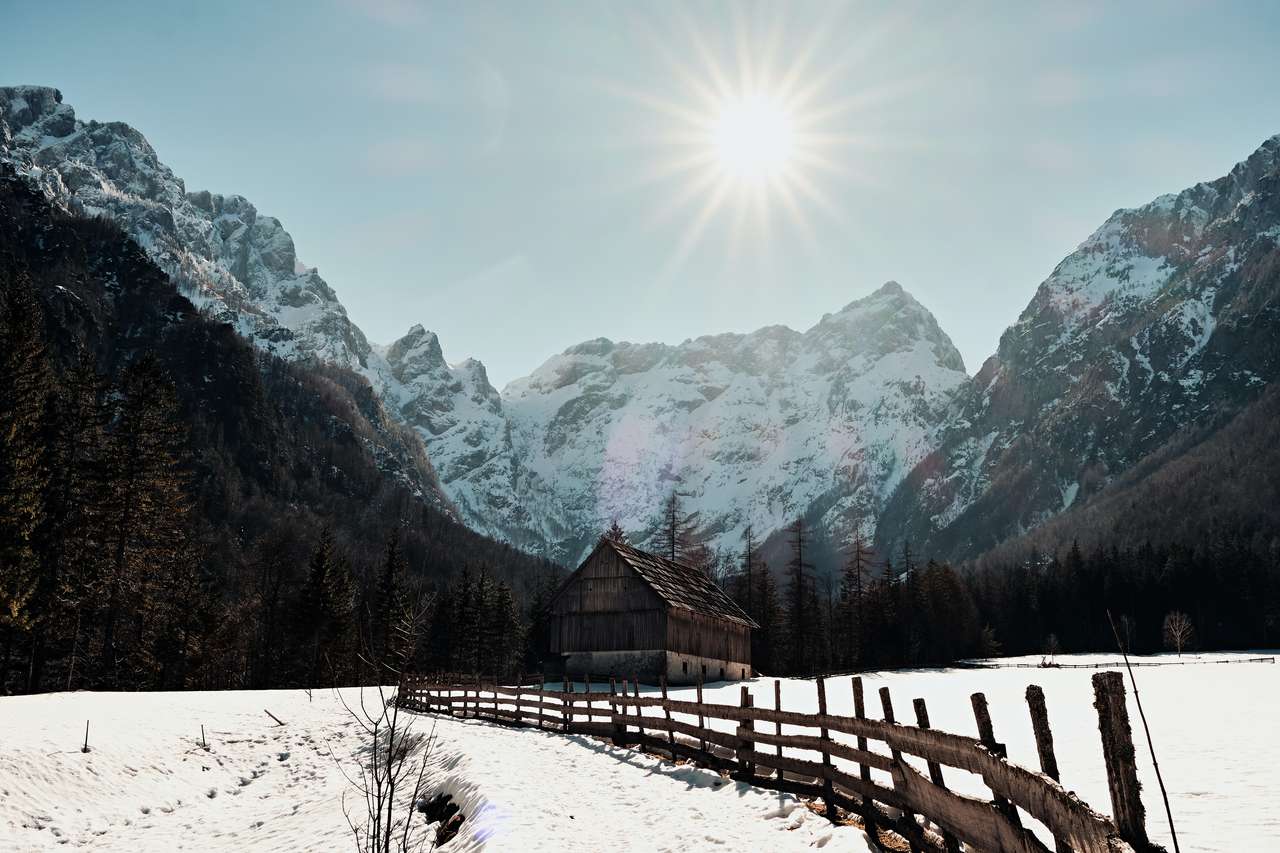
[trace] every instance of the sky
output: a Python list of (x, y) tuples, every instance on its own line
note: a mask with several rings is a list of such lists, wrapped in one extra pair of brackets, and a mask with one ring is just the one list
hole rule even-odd
[[(189, 188), (242, 194), (291, 231), (301, 260), (317, 267), (371, 341), (389, 343), (417, 322), (438, 333), (447, 359), (479, 358), (498, 388), (579, 341), (595, 338), (676, 343), (695, 336), (781, 324), (802, 330), (893, 278), (934, 313), (974, 373), (1053, 267), (1112, 212), (1223, 174), (1280, 128), (1280, 3), (843, 3), (415, 2), (411, 0), (179, 3), (156, 0), (105, 4), (0, 0), (0, 83), (56, 85), (81, 119), (125, 121), (142, 131)], [(786, 149), (753, 171), (734, 157)]]

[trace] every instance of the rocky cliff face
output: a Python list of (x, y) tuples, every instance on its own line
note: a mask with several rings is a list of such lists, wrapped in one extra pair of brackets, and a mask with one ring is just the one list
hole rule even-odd
[(197, 304), (259, 345), (284, 357), (316, 357), (367, 372), (370, 345), (320, 275), (299, 261), (292, 239), (276, 218), (262, 215), (242, 196), (187, 191), (183, 181), (162, 163), (143, 135), (124, 123), (81, 122), (55, 89), (39, 87), (0, 87), (0, 154), (39, 185), (54, 202), (81, 213), (106, 216), (120, 223)]
[(1274, 137), (1224, 177), (1116, 214), (1055, 269), (956, 403), (939, 433), (938, 447), (913, 471), (887, 506), (878, 534), (882, 549), (908, 539), (928, 553), (955, 558), (972, 557), (1086, 499), (1182, 428), (1227, 415), (1256, 398), (1280, 369), (1280, 249), (1280, 137)]
[(613, 520), (642, 536), (651, 531), (666, 495), (677, 488), (710, 544), (736, 548), (748, 523), (762, 536), (805, 514), (837, 543), (859, 530), (870, 535), (885, 498), (928, 449), (951, 393), (967, 380), (959, 354), (932, 315), (894, 282), (801, 333), (782, 327), (699, 338), (679, 345), (615, 343), (601, 338), (568, 349), (497, 395), (475, 361), (448, 368), (434, 337), (417, 326), (385, 353), (400, 386), (401, 412), (420, 429), (450, 497), (480, 529), (514, 541), (547, 541), (560, 559), (575, 560)]
[[(244, 197), (187, 191), (183, 181), (163, 164), (143, 135), (125, 123), (80, 122), (55, 88), (0, 86), (0, 157), (58, 207), (90, 216), (104, 216), (118, 223), (205, 314), (232, 327), (262, 349), (291, 360), (314, 358), (352, 369), (368, 378), (377, 390), (388, 382), (386, 366), (317, 271), (299, 262), (292, 239), (276, 218), (261, 215)], [(376, 450), (382, 465), (397, 476), (421, 466), (421, 448), (396, 448), (389, 445)], [(418, 487), (423, 494), (447, 510), (447, 502), (429, 471)]]

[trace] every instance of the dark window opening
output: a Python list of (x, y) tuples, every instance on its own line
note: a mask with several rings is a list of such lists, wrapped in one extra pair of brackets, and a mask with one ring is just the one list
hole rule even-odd
[(725, 676), (725, 671), (724, 667), (720, 667), (719, 674), (719, 676), (720, 680), (724, 680)]
[(688, 663), (689, 662), (686, 661), (682, 662), (682, 670), (684, 674), (687, 674), (688, 670)]

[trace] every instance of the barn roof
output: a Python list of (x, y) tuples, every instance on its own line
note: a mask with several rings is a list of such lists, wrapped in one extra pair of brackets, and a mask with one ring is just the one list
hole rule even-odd
[(630, 545), (603, 538), (600, 547), (610, 547), (629, 565), (638, 572), (647, 583), (670, 607), (682, 609), (755, 628), (760, 627), (726, 593), (699, 569), (640, 550)]

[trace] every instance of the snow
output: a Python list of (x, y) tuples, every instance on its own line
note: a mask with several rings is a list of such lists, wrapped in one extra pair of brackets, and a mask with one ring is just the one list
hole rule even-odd
[[(356, 726), (332, 691), (292, 692), (82, 693), (0, 698), (0, 848), (19, 852), (81, 847), (97, 851), (242, 850), (337, 850), (351, 843), (340, 800), (352, 792), (337, 763), (353, 773), (361, 740)], [(598, 850), (601, 833), (607, 831), (611, 849), (639, 851), (732, 849), (865, 851), (865, 836), (853, 827), (833, 827), (794, 798), (726, 781), (716, 774), (589, 738), (425, 715), (412, 715), (418, 735), (435, 734), (427, 791), (449, 793), (469, 818), (447, 851)], [(1257, 663), (1216, 664), (1220, 660), (1243, 661), (1254, 652), (1134, 658), (1193, 664), (1135, 669), (1183, 850), (1258, 853), (1274, 849), (1280, 818), (1273, 805), (1280, 741), (1275, 735), (1273, 710), (1280, 697), (1280, 666)], [(913, 698), (925, 697), (934, 728), (975, 736), (969, 695), (980, 690), (989, 700), (996, 734), (1016, 764), (1039, 767), (1024, 697), (1028, 683), (1043, 686), (1064, 786), (1101, 812), (1111, 813), (1090, 678), (1099, 669), (949, 668), (864, 674), (868, 713), (879, 716), (878, 688), (890, 687), (899, 719), (910, 720)], [(1152, 840), (1172, 848), (1131, 688), (1128, 702)], [(813, 681), (781, 681), (783, 709), (815, 712), (818, 703)], [(852, 714), (852, 689), (844, 676), (826, 682), (831, 713)], [(964, 794), (987, 796), (979, 779), (947, 767), (946, 784)], [(738, 705), (740, 683), (706, 685), (706, 701)], [(758, 706), (773, 707), (772, 679), (745, 681)], [(1058, 656), (1059, 664), (1117, 663), (1115, 655)], [(79, 752), (86, 719), (91, 721), (89, 754)], [(693, 688), (672, 688), (672, 698), (693, 699)], [(1038, 663), (1035, 658), (1001, 659), (997, 664)], [(286, 722), (278, 727), (262, 712), (265, 707)], [(1049, 840), (1043, 828), (1024, 815), (1024, 822)], [(203, 723), (210, 749), (198, 746)], [(348, 702), (356, 702), (358, 690), (344, 690)]]
[[(331, 690), (308, 696), (299, 690), (130, 694), (80, 692), (0, 699), (0, 848), (12, 852), (80, 848), (98, 851), (146, 851), (343, 850), (353, 846), (340, 798), (354, 794), (337, 761), (354, 774), (362, 737)], [(427, 791), (449, 793), (467, 817), (460, 834), (442, 851), (596, 851), (605, 832), (611, 849), (624, 851), (791, 850), (868, 851), (864, 833), (853, 827), (834, 827), (795, 798), (731, 782), (710, 771), (664, 763), (653, 757), (591, 739), (413, 714), (416, 733), (434, 736)], [(85, 718), (91, 719), (90, 753), (80, 753)], [(200, 724), (204, 724), (210, 750), (199, 748)], [(267, 708), (287, 723), (277, 727), (262, 709)], [(354, 704), (358, 690), (346, 689), (343, 694)]]
[[(1183, 851), (1258, 853), (1275, 850), (1280, 831), (1280, 812), (1275, 807), (1276, 767), (1280, 767), (1280, 738), (1276, 734), (1274, 709), (1280, 701), (1280, 665), (1256, 663), (1139, 667), (1135, 670)], [(899, 720), (911, 720), (913, 698), (925, 697), (933, 728), (976, 737), (969, 695), (983, 691), (990, 704), (997, 739), (1007, 745), (1010, 760), (1033, 769), (1040, 768), (1025, 700), (1026, 686), (1038, 683), (1044, 690), (1063, 785), (1101, 813), (1112, 814), (1090, 682), (1097, 669), (1039, 668), (965, 669), (950, 668), (863, 674), (869, 716), (879, 716), (878, 688), (889, 686)], [(1127, 675), (1126, 688), (1151, 839), (1172, 849), (1156, 780)], [(816, 712), (817, 700), (813, 681), (782, 680), (782, 708)], [(846, 677), (827, 680), (828, 703), (833, 714), (852, 715), (852, 689)], [(945, 770), (947, 785), (969, 795), (990, 796), (977, 778), (949, 768)], [(757, 679), (747, 683), (757, 706), (773, 707), (773, 680)], [(739, 684), (725, 684), (704, 689), (707, 701), (738, 704)], [(1059, 664), (1119, 662), (1118, 655), (1058, 655)], [(1184, 654), (1182, 661), (1244, 660), (1257, 653)], [(1052, 846), (1044, 828), (1024, 814), (1024, 821)], [(1039, 663), (1038, 657), (1000, 659), (997, 663)], [(1179, 661), (1174, 655), (1132, 658), (1136, 660)], [(693, 690), (676, 689), (671, 695), (691, 700)], [(814, 758), (812, 754), (796, 751), (796, 758)], [(888, 778), (875, 770), (873, 776), (887, 782)]]

